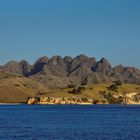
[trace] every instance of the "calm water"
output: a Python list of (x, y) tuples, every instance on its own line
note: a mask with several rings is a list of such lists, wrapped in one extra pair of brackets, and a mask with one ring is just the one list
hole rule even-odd
[(25, 105), (0, 105), (0, 139), (5, 140), (17, 140), (15, 139), (22, 140), (59, 140), (140, 140), (140, 106), (124, 106), (102, 105), (93, 106), (63, 105), (37, 105), (33, 106)]

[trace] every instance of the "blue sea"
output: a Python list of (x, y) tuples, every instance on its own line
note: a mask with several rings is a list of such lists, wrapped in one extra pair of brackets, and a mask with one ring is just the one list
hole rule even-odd
[(140, 106), (115, 105), (56, 105), (0, 105), (0, 140), (140, 140)]

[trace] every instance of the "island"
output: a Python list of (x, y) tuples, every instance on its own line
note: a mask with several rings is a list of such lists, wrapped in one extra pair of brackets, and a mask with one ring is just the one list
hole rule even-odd
[(93, 57), (89, 57), (84, 55), (80, 55), (73, 58), (69, 56), (65, 56), (63, 59), (61, 56), (53, 56), (51, 59), (46, 56), (41, 57), (31, 66), (27, 61), (23, 60), (19, 62), (13, 60), (0, 67), (0, 103), (16, 103), (39, 104), (78, 104), (80, 105), (85, 104), (89, 105), (96, 104), (140, 104), (140, 70), (136, 68), (132, 67), (125, 67), (122, 65), (112, 67), (111, 63), (106, 59), (102, 58), (98, 61)]

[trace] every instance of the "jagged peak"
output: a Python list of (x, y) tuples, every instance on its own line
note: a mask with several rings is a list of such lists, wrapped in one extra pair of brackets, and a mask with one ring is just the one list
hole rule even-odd
[(96, 62), (96, 58), (95, 57), (91, 57), (90, 59), (94, 59)]
[[(64, 58), (58, 55), (56, 55), (50, 58), (50, 59), (46, 56), (41, 57), (36, 61), (34, 65), (30, 65), (26, 60), (23, 60), (18, 63), (18, 62), (13, 60), (8, 62), (8, 63), (3, 66), (0, 67), (2, 70), (10, 72), (15, 73), (21, 74), (25, 76), (29, 76), (35, 77), (42, 76), (47, 83), (50, 83), (50, 81), (57, 82), (52, 80), (54, 79), (52, 78), (56, 78), (60, 81), (63, 83), (71, 81), (74, 83), (80, 84), (80, 78), (86, 75), (91, 81), (91, 84), (95, 80), (96, 82), (96, 77), (92, 75), (96, 74), (98, 78), (99, 76), (99, 81), (103, 82), (105, 78), (109, 81), (113, 79), (118, 79), (118, 74), (119, 76), (119, 80), (120, 78), (123, 82), (140, 83), (140, 70), (137, 69), (132, 67), (125, 67), (121, 65), (115, 66), (117, 67), (112, 68), (110, 63), (107, 59), (103, 57), (98, 63), (94, 57), (89, 57), (83, 54), (81, 54), (77, 56), (73, 58), (70, 56), (65, 56)], [(40, 78), (41, 81), (44, 82), (43, 79)], [(48, 76), (51, 77), (49, 81)], [(61, 81), (61, 77), (63, 80)]]
[(71, 60), (74, 59), (70, 56), (66, 56), (63, 58), (64, 60), (71, 59)]
[(108, 60), (104, 57), (102, 57), (100, 61), (101, 63), (104, 62), (108, 62)]
[(54, 56), (50, 58), (52, 59), (49, 60), (49, 64), (53, 65), (57, 65), (58, 64), (63, 63), (63, 58), (61, 56), (57, 55)]
[(30, 65), (28, 61), (24, 60), (22, 60), (18, 63), (21, 65), (24, 64), (22, 65), (26, 64)]
[(66, 56), (63, 58), (64, 62), (69, 63), (71, 63), (73, 59), (71, 56)]
[(83, 54), (81, 54), (75, 57), (78, 59), (89, 59), (89, 57)]
[(99, 62), (100, 63), (104, 64), (102, 65), (110, 66), (111, 68), (111, 63), (104, 57), (102, 58), (101, 59)]
[(36, 64), (41, 62), (42, 63), (48, 63), (49, 59), (47, 56), (43, 56), (43, 57), (38, 58), (35, 63)]
[(58, 60), (63, 58), (59, 55), (54, 55), (56, 56), (52, 56), (50, 60)]
[(123, 68), (125, 67), (121, 64), (120, 64), (116, 66), (115, 65), (114, 69), (117, 68)]
[(8, 65), (12, 65), (17, 64), (15, 65), (19, 64), (17, 61), (13, 60), (10, 61), (5, 64), (5, 66)]

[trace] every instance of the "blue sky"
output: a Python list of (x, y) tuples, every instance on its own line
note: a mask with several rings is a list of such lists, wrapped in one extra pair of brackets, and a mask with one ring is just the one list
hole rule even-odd
[(3, 64), (12, 59), (19, 61), (25, 59), (32, 63), (39, 57), (46, 55), (50, 57), (54, 55), (59, 55), (63, 56), (68, 55), (75, 56), (81, 54), (83, 54), (96, 57), (98, 61), (101, 57), (105, 57), (114, 65), (122, 64), (125, 65), (134, 66), (140, 68), (140, 23), (140, 0), (11, 0), (1, 0), (0, 3), (0, 64)]

